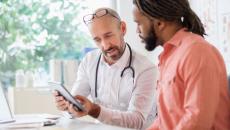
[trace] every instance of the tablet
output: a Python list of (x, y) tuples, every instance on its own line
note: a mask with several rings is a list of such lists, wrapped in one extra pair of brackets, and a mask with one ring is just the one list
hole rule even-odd
[(78, 111), (84, 111), (84, 108), (81, 103), (77, 100), (75, 100), (75, 99), (65, 87), (61, 83), (57, 82), (48, 82), (49, 86), (53, 89), (51, 90), (55, 90), (58, 91), (60, 95), (64, 97), (65, 99), (66, 100), (73, 104), (74, 107), (77, 108)]

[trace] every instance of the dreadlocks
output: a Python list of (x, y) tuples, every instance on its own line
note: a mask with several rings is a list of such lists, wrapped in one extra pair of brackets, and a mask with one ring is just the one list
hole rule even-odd
[(203, 25), (200, 20), (199, 18), (190, 7), (188, 0), (133, 0), (133, 3), (139, 8), (142, 13), (151, 18), (162, 19), (162, 20), (178, 22), (178, 23), (182, 24), (183, 27), (185, 27), (190, 31), (197, 34), (202, 36), (206, 35), (205, 32)]

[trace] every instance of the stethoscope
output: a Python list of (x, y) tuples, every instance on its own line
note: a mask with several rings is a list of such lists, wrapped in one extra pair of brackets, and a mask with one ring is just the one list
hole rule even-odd
[[(132, 60), (132, 51), (130, 45), (126, 43), (127, 47), (128, 46), (130, 54), (129, 58), (129, 62), (128, 66), (125, 67), (122, 71), (120, 76), (122, 79), (122, 77), (124, 73), (127, 69), (131, 69), (132, 73), (132, 76), (134, 80), (135, 74), (134, 68), (131, 66)], [(97, 85), (98, 73), (99, 65), (101, 58), (102, 53), (101, 53), (98, 60), (96, 68), (96, 72), (95, 76), (96, 74), (95, 79), (95, 96), (97, 99), (98, 94), (97, 96)]]

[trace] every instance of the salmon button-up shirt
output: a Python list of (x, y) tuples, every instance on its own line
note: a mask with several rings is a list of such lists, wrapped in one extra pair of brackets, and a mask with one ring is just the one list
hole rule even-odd
[(149, 129), (150, 130), (230, 130), (230, 99), (228, 93), (226, 68), (222, 57), (215, 47), (214, 47), (206, 41), (200, 36), (187, 31), (184, 27), (176, 33), (173, 38), (164, 44), (164, 51), (161, 53), (159, 66), (160, 74), (157, 87), (158, 117)]

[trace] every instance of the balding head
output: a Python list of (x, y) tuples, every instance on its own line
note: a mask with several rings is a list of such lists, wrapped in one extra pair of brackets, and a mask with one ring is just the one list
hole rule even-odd
[(114, 23), (118, 25), (120, 25), (121, 21), (121, 19), (117, 12), (114, 10), (110, 8), (102, 7), (104, 8), (99, 8), (95, 10), (92, 14), (89, 14), (83, 17), (83, 19), (86, 25), (90, 25), (96, 21), (100, 20), (102, 22), (109, 22), (111, 23), (109, 24)]
[(109, 63), (110, 64), (115, 62), (120, 58), (123, 53), (125, 46), (124, 36), (126, 32), (126, 27), (125, 22), (121, 21), (120, 17), (117, 12), (109, 8), (100, 8), (96, 10), (95, 10), (93, 14), (86, 15), (84, 18), (84, 21), (87, 25), (93, 39), (97, 45), (102, 51), (104, 55), (104, 57)]
[[(107, 7), (99, 8), (94, 11), (94, 14), (96, 14), (98, 12), (102, 11), (102, 10), (107, 10), (108, 11), (108, 14), (107, 15), (114, 18), (117, 18), (119, 21), (121, 21), (121, 19), (120, 17), (116, 11), (110, 8), (106, 8)], [(109, 15), (108, 14), (109, 14)]]

